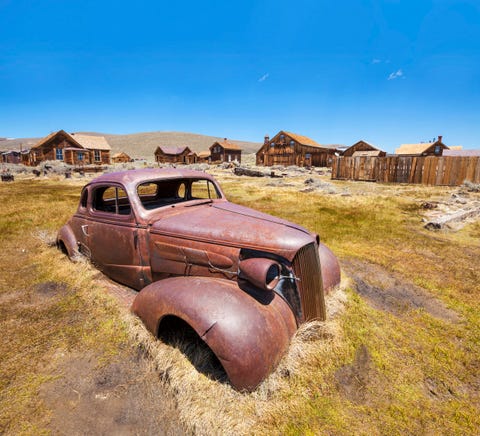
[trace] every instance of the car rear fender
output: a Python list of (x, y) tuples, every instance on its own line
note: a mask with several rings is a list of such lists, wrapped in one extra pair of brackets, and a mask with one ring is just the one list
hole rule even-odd
[(236, 282), (223, 279), (204, 277), (175, 277), (155, 282), (141, 290), (133, 302), (132, 311), (141, 318), (148, 330), (158, 337), (158, 331), (162, 318), (171, 315), (178, 317), (190, 325), (207, 344), (222, 364), (233, 386), (239, 390), (254, 390), (261, 381), (273, 371), (286, 351), (297, 327), (294, 315), (286, 302), (273, 291), (262, 291), (255, 297), (240, 289)]
[[(78, 247), (76, 238), (72, 229), (69, 224), (65, 224), (67, 225), (62, 226), (58, 233), (56, 241), (57, 247), (61, 248), (65, 247), (68, 257), (72, 259), (78, 254)], [(60, 245), (63, 244), (63, 247)]]

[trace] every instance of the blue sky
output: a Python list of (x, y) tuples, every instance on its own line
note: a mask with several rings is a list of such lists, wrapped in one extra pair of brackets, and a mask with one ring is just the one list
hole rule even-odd
[(146, 1), (0, 0), (0, 136), (15, 137), (43, 136), (55, 130), (130, 133), (145, 131), (182, 131), (261, 142), (266, 133), (272, 135), (281, 129), (306, 135), (323, 144), (352, 144), (362, 138), (390, 152), (401, 143), (426, 141), (442, 134), (446, 145), (462, 145), (466, 148), (480, 148), (480, 1), (476, 0), (367, 0), (334, 2), (325, 0), (269, 1)]

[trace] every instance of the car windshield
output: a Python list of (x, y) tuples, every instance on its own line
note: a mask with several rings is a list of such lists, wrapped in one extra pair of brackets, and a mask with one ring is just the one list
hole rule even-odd
[(220, 192), (212, 181), (205, 179), (183, 179), (154, 180), (140, 184), (137, 188), (137, 193), (143, 207), (148, 210), (154, 209), (165, 206), (193, 200), (211, 200), (221, 198)]

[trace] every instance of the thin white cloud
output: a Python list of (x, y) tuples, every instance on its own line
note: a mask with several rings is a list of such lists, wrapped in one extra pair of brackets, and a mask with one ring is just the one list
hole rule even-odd
[(387, 80), (393, 80), (404, 76), (403, 71), (400, 69), (395, 72), (394, 72), (389, 75)]
[(383, 62), (379, 59), (373, 59), (372, 62), (372, 64), (377, 64)]
[(269, 76), (269, 73), (265, 73), (263, 76), (258, 79), (258, 82), (262, 82), (266, 80)]

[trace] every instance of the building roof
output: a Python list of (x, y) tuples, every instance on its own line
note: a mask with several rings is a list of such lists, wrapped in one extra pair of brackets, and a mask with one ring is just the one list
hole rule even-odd
[(231, 150), (242, 151), (242, 149), (237, 145), (233, 143), (228, 141), (225, 137), (223, 141), (216, 141), (210, 148), (216, 145), (217, 144), (221, 146), (226, 150)]
[(202, 152), (198, 153), (198, 157), (201, 158), (207, 158), (211, 156), (211, 154), (210, 150), (205, 150), (207, 151), (200, 151)]
[(94, 150), (111, 150), (111, 148), (104, 136), (96, 136), (86, 135), (74, 133), (69, 136), (73, 137), (80, 145), (87, 149)]
[(315, 147), (324, 147), (316, 142), (310, 138), (309, 137), (297, 134), (291, 132), (283, 131), (286, 135), (290, 136), (293, 139), (300, 144)]
[(58, 130), (60, 131), (53, 132), (43, 138), (33, 146), (30, 148), (38, 148), (47, 143), (57, 135), (62, 135), (66, 137), (74, 145), (76, 145), (80, 148), (84, 148), (94, 150), (112, 150), (106, 139), (102, 136), (94, 136), (78, 134), (74, 133), (70, 134), (63, 130)]
[(171, 147), (162, 146), (158, 146), (155, 152), (155, 154), (159, 151), (165, 154), (172, 155), (178, 155), (182, 154), (187, 148), (189, 153), (191, 152), (189, 148), (187, 146)]
[[(336, 149), (337, 145), (338, 144), (324, 145), (320, 144), (310, 138), (306, 136), (286, 131), (281, 131), (280, 134), (283, 133), (291, 138), (300, 144), (306, 146), (319, 148), (324, 149)], [(275, 135), (276, 136), (279, 134)]]
[(450, 145), (449, 147), (448, 145), (449, 150), (462, 150), (463, 148), (463, 146), (459, 145), (454, 146)]
[(113, 153), (112, 158), (124, 157), (128, 157), (130, 160), (130, 156), (124, 152), (119, 152), (114, 154)]
[(378, 156), (383, 153), (381, 150), (375, 149), (376, 150), (357, 151), (355, 151), (352, 155), (352, 157), (365, 156), (373, 157)]
[(74, 139), (66, 132), (63, 130), (58, 130), (60, 131), (53, 132), (43, 138), (30, 148), (33, 149), (38, 148), (42, 146), (47, 143), (56, 136), (58, 135), (62, 135), (64, 136), (80, 148), (84, 147), (80, 144)]
[(443, 145), (444, 149), (449, 149), (442, 143), (438, 141), (434, 142), (429, 142), (413, 144), (401, 144), (401, 146), (395, 150), (395, 154), (415, 155), (423, 153), (435, 144)]
[(448, 156), (467, 157), (476, 157), (480, 156), (480, 149), (474, 150), (452, 149), (454, 150), (450, 149), (448, 150), (444, 150), (443, 152), (443, 156)]

